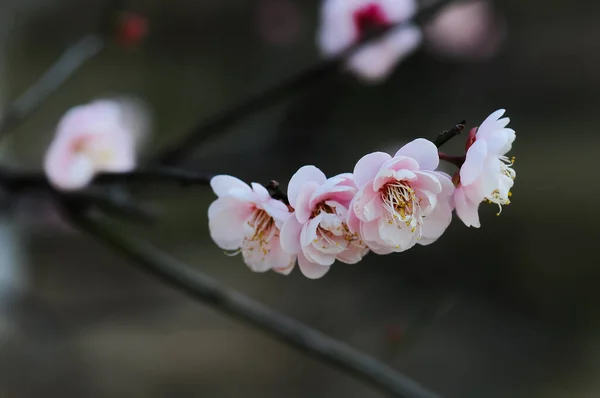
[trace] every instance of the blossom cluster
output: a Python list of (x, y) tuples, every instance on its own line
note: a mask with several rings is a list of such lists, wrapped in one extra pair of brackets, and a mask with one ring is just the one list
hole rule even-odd
[(411, 22), (418, 10), (418, 0), (324, 0), (322, 4), (320, 26), (316, 41), (325, 57), (338, 55), (376, 30), (391, 28), (388, 33), (364, 45), (348, 58), (346, 65), (348, 70), (367, 82), (381, 82), (391, 74), (396, 65), (424, 44), (440, 55), (461, 60), (489, 58), (498, 50), (503, 38), (503, 34), (489, 0), (476, 0), (448, 5), (423, 27)]
[[(509, 118), (502, 118), (505, 110), (498, 110), (490, 115), (480, 126), (470, 131), (464, 156), (451, 156), (440, 154), (434, 142), (420, 138), (405, 145), (392, 156), (383, 152), (376, 152), (365, 155), (356, 163), (353, 172), (340, 174), (329, 178), (317, 167), (310, 165), (301, 167), (290, 179), (287, 189), (287, 201), (273, 195), (263, 186), (257, 183), (248, 184), (232, 176), (219, 175), (212, 178), (211, 186), (218, 198), (208, 208), (210, 235), (217, 245), (233, 254), (241, 254), (246, 264), (255, 272), (273, 271), (288, 275), (297, 262), (302, 273), (308, 278), (315, 279), (324, 276), (336, 260), (348, 264), (357, 263), (370, 251), (380, 255), (408, 250), (417, 244), (427, 245), (436, 241), (451, 223), (453, 210), (467, 226), (480, 227), (478, 210), (480, 203), (487, 201), (502, 206), (510, 203), (511, 190), (516, 176), (511, 160), (505, 157), (515, 139), (515, 130), (506, 128)], [(440, 158), (450, 161), (460, 169), (452, 176), (438, 170)]]

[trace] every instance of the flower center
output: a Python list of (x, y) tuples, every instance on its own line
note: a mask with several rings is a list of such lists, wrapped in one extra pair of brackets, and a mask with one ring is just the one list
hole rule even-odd
[(249, 252), (254, 252), (256, 251), (263, 256), (262, 260), (270, 252), (269, 245), (271, 239), (279, 234), (278, 228), (276, 228), (274, 219), (264, 210), (260, 209), (256, 209), (251, 218), (247, 221), (247, 225), (251, 228), (251, 233), (247, 234), (244, 238), (241, 249), (244, 254), (251, 254)]
[(416, 228), (423, 224), (423, 217), (420, 215), (421, 211), (420, 205), (421, 199), (417, 198), (414, 190), (408, 183), (401, 181), (397, 181), (386, 184), (381, 191), (381, 197), (384, 209), (389, 213), (390, 217), (387, 222), (390, 224), (396, 224), (400, 229), (404, 225), (411, 228), (411, 232), (415, 232)]
[(380, 5), (374, 4), (369, 4), (355, 11), (353, 16), (356, 29), (358, 33), (358, 41), (363, 38), (369, 33), (379, 28), (386, 27), (390, 25), (386, 15)]
[[(503, 205), (508, 205), (511, 203), (509, 198), (513, 195), (510, 190), (512, 184), (505, 181), (500, 181), (500, 187), (492, 191), (490, 195), (485, 198), (489, 203), (493, 203), (498, 205), (499, 209), (498, 215), (500, 215)], [(500, 170), (501, 174), (509, 178), (510, 178), (511, 182), (515, 180), (516, 174), (512, 167), (515, 161), (514, 156), (510, 159), (505, 156), (501, 156), (500, 159), (501, 163), (500, 166)], [(507, 184), (510, 184), (510, 186), (506, 187)]]
[(97, 166), (109, 165), (113, 160), (115, 156), (114, 151), (106, 147), (96, 147), (93, 145), (94, 141), (92, 137), (88, 135), (82, 135), (71, 144), (71, 151), (76, 154), (83, 155), (91, 159)]
[(321, 203), (316, 206), (312, 213), (313, 218), (322, 213), (334, 215), (337, 217), (334, 222), (323, 220), (317, 228), (317, 238), (315, 238), (313, 242), (319, 245), (321, 249), (335, 248), (337, 251), (341, 252), (351, 245), (365, 249), (366, 245), (362, 240), (357, 233), (351, 233), (346, 223), (342, 221), (342, 219), (335, 210), (335, 208), (325, 203)]

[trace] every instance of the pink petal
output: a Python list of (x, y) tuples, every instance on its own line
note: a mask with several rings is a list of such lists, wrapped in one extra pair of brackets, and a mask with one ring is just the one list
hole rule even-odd
[(437, 175), (432, 172), (427, 172), (419, 171), (414, 173), (419, 177), (412, 183), (413, 188), (418, 189), (426, 190), (431, 192), (435, 194), (439, 194), (442, 190), (442, 185)]
[(331, 199), (336, 200), (340, 202), (350, 202), (358, 190), (354, 187), (348, 186), (327, 186), (324, 184), (319, 187), (315, 190), (311, 196), (309, 203), (309, 207), (313, 208), (323, 201)]
[(309, 245), (311, 246), (304, 247), (302, 251), (306, 259), (310, 262), (323, 266), (331, 266), (335, 261), (337, 253), (327, 253), (314, 246), (316, 245)]
[(368, 182), (374, 179), (382, 165), (392, 157), (389, 154), (381, 152), (374, 152), (364, 156), (356, 163), (354, 170), (354, 181), (359, 189), (363, 188)]
[(435, 170), (439, 164), (438, 148), (431, 141), (421, 138), (419, 138), (403, 146), (394, 156), (406, 156), (414, 159), (418, 162), (420, 170)]
[(307, 182), (299, 193), (296, 198), (296, 204), (294, 207), (296, 217), (300, 223), (305, 223), (308, 221), (312, 214), (313, 209), (310, 206), (310, 199), (315, 190), (319, 187), (319, 183), (310, 181), (312, 182)]
[(321, 213), (307, 223), (303, 225), (301, 232), (300, 239), (300, 243), (302, 247), (306, 247), (312, 244), (317, 238), (317, 229), (320, 223), (323, 218), (323, 214)]
[(237, 189), (244, 190), (250, 193), (251, 189), (247, 184), (235, 177), (227, 175), (217, 175), (211, 179), (210, 183), (211, 187), (217, 196), (220, 197), (228, 194), (231, 189)]
[(387, 246), (393, 249), (394, 252), (401, 252), (411, 248), (416, 244), (418, 229), (413, 233), (411, 227), (404, 225), (398, 226), (394, 224), (390, 224), (386, 220), (380, 219), (378, 225), (378, 229), (380, 240)]
[(452, 208), (450, 204), (450, 198), (446, 198), (446, 200), (438, 203), (434, 210), (425, 220), (421, 228), (422, 237), (417, 243), (424, 245), (432, 243), (438, 239), (444, 232), (450, 224), (452, 220)]
[(209, 228), (211, 237), (220, 248), (227, 250), (234, 250), (239, 248), (242, 243), (244, 232), (243, 226), (253, 212), (248, 206), (228, 206), (217, 203), (221, 199), (217, 199), (209, 208), (209, 213), (211, 216), (209, 220)]
[(442, 189), (440, 195), (445, 196), (450, 196), (454, 193), (455, 187), (453, 183), (452, 182), (452, 178), (447, 173), (438, 171), (432, 172), (432, 174), (436, 176), (442, 187)]
[(284, 251), (288, 253), (292, 254), (300, 252), (301, 248), (300, 237), (303, 225), (299, 223), (295, 217), (291, 217), (286, 221), (284, 222), (282, 227), (280, 231), (280, 235), (281, 245)]
[(270, 269), (277, 269), (284, 270), (288, 268), (290, 272), (292, 267), (295, 263), (295, 254), (291, 254), (284, 251), (280, 242), (280, 239), (276, 236), (274, 236), (269, 243), (269, 251), (266, 257), (267, 264)]
[(466, 156), (466, 160), (462, 166), (460, 171), (461, 185), (467, 186), (471, 184), (481, 175), (488, 152), (486, 142), (482, 140), (476, 140), (474, 144), (468, 149)]
[(88, 157), (80, 155), (72, 156), (64, 166), (55, 164), (53, 168), (47, 168), (46, 173), (53, 186), (62, 190), (75, 190), (84, 188), (91, 182), (96, 172), (93, 163)]
[(292, 271), (294, 268), (296, 264), (297, 256), (293, 255), (290, 260), (290, 262), (287, 267), (281, 268), (273, 268), (273, 272), (274, 271), (282, 275), (289, 275)]
[(456, 212), (458, 216), (465, 224), (468, 227), (472, 226), (478, 228), (480, 227), (480, 224), (478, 212), (479, 203), (475, 203), (471, 202), (466, 198), (462, 188), (456, 188), (454, 196), (456, 207)]
[(253, 182), (252, 181), (251, 186), (253, 191), (256, 197), (259, 201), (266, 201), (270, 199), (271, 199), (270, 195), (265, 187), (260, 184)]
[(318, 279), (324, 276), (329, 270), (331, 266), (326, 266), (315, 264), (307, 260), (305, 256), (301, 252), (298, 255), (298, 264), (300, 269), (304, 276), (310, 279)]
[(358, 218), (353, 210), (353, 201), (350, 205), (350, 209), (347, 213), (346, 223), (351, 233), (359, 233), (360, 231), (361, 225), (360, 227), (361, 222)]
[(292, 214), (286, 204), (280, 201), (275, 199), (269, 198), (268, 200), (262, 203), (262, 208), (276, 221), (276, 225), (280, 228), (282, 223), (292, 216)]
[(288, 185), (288, 199), (292, 207), (296, 208), (296, 203), (298, 196), (304, 188), (303, 188), (306, 183), (311, 182), (316, 183), (317, 186), (324, 183), (327, 179), (325, 175), (321, 170), (314, 166), (308, 165), (300, 168), (291, 178)]
[(381, 202), (379, 192), (372, 189), (372, 183), (367, 183), (356, 195), (353, 201), (353, 205), (352, 210), (361, 221), (370, 221), (381, 216), (382, 210), (378, 208)]

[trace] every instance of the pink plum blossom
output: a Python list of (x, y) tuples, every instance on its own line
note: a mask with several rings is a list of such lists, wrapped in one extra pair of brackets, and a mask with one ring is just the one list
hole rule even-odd
[(505, 35), (505, 30), (500, 17), (494, 10), (490, 0), (473, 0), (462, 2), (454, 3), (447, 6), (432, 19), (424, 28), (425, 39), (427, 46), (437, 53), (447, 57), (463, 59), (484, 60), (494, 56), (499, 50)]
[(139, 111), (122, 102), (110, 100), (98, 100), (88, 104), (74, 107), (67, 112), (60, 121), (53, 141), (46, 154), (44, 168), (49, 181), (56, 187), (63, 190), (74, 190), (83, 188), (91, 181), (97, 172), (128, 172), (136, 167), (136, 146), (142, 133), (141, 129), (145, 128), (144, 123), (137, 123), (135, 115), (131, 114)]
[(290, 273), (296, 263), (296, 255), (284, 252), (280, 243), (280, 229), (284, 221), (288, 219), (291, 215), (287, 205), (278, 200), (271, 198), (266, 188), (256, 182), (249, 185), (234, 177), (226, 175), (219, 175), (212, 178), (210, 183), (213, 190), (218, 197), (209, 207), (208, 211), (210, 235), (217, 245), (224, 250), (231, 250), (236, 254), (241, 253), (245, 262), (253, 272), (264, 272), (271, 270), (284, 274)]
[(512, 167), (514, 161), (504, 155), (509, 152), (516, 137), (515, 131), (506, 127), (510, 121), (509, 117), (500, 119), (505, 112), (504, 108), (500, 109), (486, 118), (479, 128), (471, 130), (470, 138), (467, 144), (466, 158), (457, 177), (457, 184), (454, 196), (457, 214), (467, 226), (480, 227), (478, 211), (479, 204), (485, 200), (498, 205), (501, 211), (502, 206), (510, 203), (509, 199), (516, 174)]
[[(417, 8), (415, 0), (324, 0), (321, 15), (321, 26), (318, 38), (319, 45), (323, 53), (328, 56), (337, 55), (363, 38), (371, 28), (384, 27), (407, 20), (413, 16)], [(399, 61), (408, 55), (420, 45), (422, 37), (420, 29), (412, 25), (403, 28), (392, 30), (376, 41), (366, 45), (349, 58), (347, 67), (359, 76), (366, 80), (375, 82), (383, 80), (388, 76)]]
[(354, 168), (354, 179), (359, 190), (353, 201), (348, 221), (348, 226), (352, 232), (358, 232), (371, 250), (379, 254), (405, 251), (417, 243), (428, 244), (439, 238), (450, 223), (452, 211), (451, 199), (454, 188), (449, 176), (441, 172), (435, 171), (439, 163), (438, 151), (433, 143), (424, 139), (417, 139), (402, 147), (393, 157), (383, 152), (375, 152), (367, 155), (360, 159)]
[(329, 269), (336, 259), (347, 264), (357, 263), (368, 251), (366, 245), (360, 238), (357, 233), (350, 232), (346, 223), (349, 206), (357, 191), (352, 174), (343, 174), (327, 179), (324, 173), (314, 166), (304, 166), (297, 171), (290, 180), (288, 187), (288, 199), (295, 210), (293, 216), (284, 222), (281, 233), (281, 243), (285, 251), (298, 254), (298, 263), (301, 271), (307, 278), (316, 279), (322, 277)]

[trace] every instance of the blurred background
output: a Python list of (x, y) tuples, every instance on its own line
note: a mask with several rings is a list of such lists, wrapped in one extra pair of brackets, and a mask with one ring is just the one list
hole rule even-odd
[[(337, 264), (325, 278), (311, 282), (296, 270), (288, 277), (250, 272), (239, 257), (227, 257), (209, 240), (206, 209), (214, 197), (209, 187), (171, 188), (156, 186), (139, 194), (162, 211), (161, 222), (151, 227), (121, 226), (149, 240), (185, 262), (273, 308), (375, 356), (447, 398), (588, 398), (600, 396), (599, 264), (595, 246), (598, 235), (600, 189), (595, 172), (600, 140), (596, 134), (600, 101), (600, 5), (560, 0), (505, 0), (494, 3), (490, 13), (472, 15), (450, 25), (473, 28), (467, 38), (486, 38), (457, 49), (426, 30), (425, 44), (381, 84), (368, 84), (347, 73), (336, 74), (241, 122), (198, 149), (186, 165), (200, 171), (232, 174), (249, 181), (287, 180), (302, 164), (316, 164), (329, 175), (350, 170), (361, 155), (374, 150), (393, 151), (417, 136), (431, 138), (465, 118), (471, 128), (496, 109), (505, 108), (518, 137), (513, 149), (517, 177), (512, 203), (496, 218), (497, 207), (482, 204), (482, 229), (469, 229), (456, 220), (436, 244), (385, 257), (368, 256), (358, 265)], [(45, 397), (379, 397), (378, 392), (194, 301), (142, 273), (104, 247), (64, 225), (50, 203), (30, 198), (4, 210), (0, 222), (0, 394), (1, 398)], [(221, 109), (320, 60), (315, 40), (320, 2), (316, 0), (130, 0), (126, 7), (148, 18), (149, 34), (142, 45), (126, 48), (113, 44), (88, 63), (3, 143), (3, 162), (29, 169), (39, 169), (59, 117), (72, 106), (115, 94), (131, 94), (144, 98), (153, 113), (154, 129), (146, 154), (178, 139), (187, 129)], [(106, 3), (101, 0), (0, 0), (0, 96), (4, 105), (23, 92), (67, 47), (95, 28)], [(458, 153), (465, 140), (458, 136), (445, 150)]]

